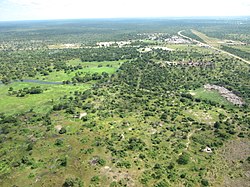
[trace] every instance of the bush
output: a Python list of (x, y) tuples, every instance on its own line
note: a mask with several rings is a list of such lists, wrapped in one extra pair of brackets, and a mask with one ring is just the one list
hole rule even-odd
[(128, 143), (127, 149), (135, 151), (136, 150), (142, 150), (144, 149), (146, 145), (140, 138), (132, 137), (133, 138), (129, 138)]
[(62, 139), (56, 139), (55, 144), (57, 146), (62, 146), (64, 142), (63, 141)]
[(59, 130), (59, 134), (64, 134), (68, 131), (65, 130), (67, 129), (63, 127)]
[(127, 168), (127, 169), (131, 168), (131, 163), (128, 161), (121, 161), (116, 164), (116, 166), (120, 168)]
[(33, 144), (31, 143), (29, 143), (27, 149), (25, 150), (30, 151), (33, 149)]
[(98, 162), (99, 165), (104, 166), (106, 162), (104, 159), (99, 159)]
[(147, 157), (145, 155), (140, 153), (139, 156), (139, 158), (143, 160), (144, 159)]
[(204, 179), (202, 179), (201, 182), (202, 185), (205, 186), (209, 186), (209, 184), (208, 180)]
[(217, 121), (216, 123), (215, 121), (214, 128), (219, 129), (221, 125), (220, 122)]
[(178, 164), (184, 165), (188, 164), (189, 160), (190, 160), (190, 156), (186, 153), (182, 153), (184, 154), (180, 155), (177, 161)]
[(163, 180), (161, 181), (155, 185), (153, 186), (156, 187), (166, 187), (170, 186), (168, 182), (165, 180)]
[(114, 181), (110, 183), (110, 187), (118, 187), (119, 186), (116, 181)]
[(60, 166), (66, 167), (67, 165), (67, 157), (63, 157), (65, 158), (61, 158), (57, 160), (57, 161)]
[(83, 187), (84, 186), (82, 181), (78, 178), (67, 178), (63, 184), (62, 186), (65, 187)]
[(99, 180), (99, 176), (94, 176), (91, 178), (91, 182), (98, 183), (99, 183), (100, 179)]

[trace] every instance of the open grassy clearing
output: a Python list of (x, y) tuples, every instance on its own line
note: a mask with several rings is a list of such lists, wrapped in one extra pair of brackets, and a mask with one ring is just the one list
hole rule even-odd
[(187, 44), (165, 44), (167, 45), (163, 45), (165, 46), (172, 49), (183, 49), (195, 47), (195, 45)]
[[(92, 82), (88, 84), (68, 85), (50, 85), (35, 83), (16, 82), (9, 85), (0, 85), (0, 106), (1, 104), (0, 112), (4, 112), (8, 114), (12, 114), (27, 111), (33, 108), (35, 112), (41, 113), (45, 113), (49, 111), (53, 105), (52, 100), (56, 100), (61, 96), (66, 95), (77, 90), (83, 91), (91, 87)], [(35, 78), (37, 79), (47, 81), (61, 82), (65, 80), (70, 80), (74, 77), (76, 73), (80, 72), (89, 73), (100, 73), (105, 72), (111, 74), (115, 73), (116, 71), (125, 60), (118, 61), (106, 62), (81, 62), (80, 59), (69, 60), (68, 65), (75, 66), (79, 64), (83, 66), (83, 69), (78, 70), (68, 73), (63, 72), (65, 71), (58, 71), (52, 72), (47, 76), (42, 76), (40, 75)], [(8, 90), (11, 86), (15, 90), (19, 90), (28, 87), (34, 87), (36, 86), (40, 86), (44, 89), (47, 89), (42, 94), (28, 95), (24, 97), (8, 96)]]
[[(35, 83), (16, 82), (9, 85), (1, 85), (0, 88), (0, 112), (5, 112), (3, 113), (10, 114), (21, 113), (27, 111), (33, 108), (35, 112), (41, 113), (45, 113), (49, 111), (52, 107), (53, 103), (52, 100), (56, 100), (62, 96), (71, 92), (73, 92), (77, 90), (83, 91), (91, 87), (91, 84), (87, 84), (71, 85), (43, 85)], [(29, 87), (27, 88), (33, 87), (37, 87), (35, 86), (39, 86), (43, 89), (46, 89), (43, 93), (39, 94), (27, 95), (24, 97), (9, 96), (8, 93), (9, 88), (11, 87), (15, 90), (24, 89), (22, 88)]]
[(205, 100), (210, 100), (210, 101), (218, 103), (225, 106), (234, 107), (232, 106), (234, 105), (229, 102), (216, 91), (210, 91), (203, 88), (199, 88), (199, 89), (194, 90), (190, 92), (195, 98), (199, 98)]
[(214, 54), (214, 53), (211, 49), (207, 48), (202, 48), (199, 46), (195, 44), (165, 44), (167, 45), (163, 45), (172, 49), (179, 50), (184, 50), (191, 51), (195, 50), (200, 53)]
[(36, 79), (48, 81), (62, 82), (63, 81), (70, 80), (74, 77), (76, 73), (91, 73), (89, 74), (97, 73), (101, 74), (103, 72), (107, 72), (105, 73), (111, 74), (115, 73), (118, 68), (119, 68), (121, 64), (125, 62), (125, 60), (116, 61), (98, 62), (81, 62), (81, 60), (79, 59), (74, 59), (67, 62), (68, 65), (76, 66), (80, 65), (84, 68), (78, 70), (69, 72), (61, 71), (55, 71), (46, 76), (40, 75), (36, 76)]
[(216, 38), (209, 37), (206, 35), (202, 33), (195, 30), (191, 29), (192, 32), (203, 40), (209, 45), (216, 47), (218, 47), (221, 45), (218, 43), (222, 41)]
[(185, 115), (186, 116), (190, 117), (199, 122), (202, 123), (210, 125), (213, 125), (216, 121), (217, 119), (218, 121), (218, 115), (216, 111), (211, 111), (213, 110), (206, 111), (198, 109), (191, 109), (183, 112)]

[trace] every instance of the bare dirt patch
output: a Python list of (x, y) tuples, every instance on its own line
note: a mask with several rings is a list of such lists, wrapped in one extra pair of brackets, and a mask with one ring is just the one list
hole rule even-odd
[(62, 127), (61, 125), (57, 125), (56, 127), (55, 125), (55, 129), (58, 131), (60, 131)]
[(239, 186), (240, 187), (249, 187), (250, 185), (250, 164), (247, 160), (247, 159), (250, 155), (250, 140), (244, 140), (240, 139), (238, 140), (234, 140), (227, 143), (221, 153), (222, 155), (223, 160), (224, 158), (228, 166), (228, 173), (229, 174), (225, 175), (224, 180), (222, 186), (231, 187)]
[(223, 97), (229, 101), (230, 102), (236, 105), (242, 106), (244, 103), (242, 99), (242, 98), (239, 97), (232, 92), (225, 88), (220, 86), (207, 84), (203, 86), (205, 87), (204, 88), (208, 90), (214, 90), (218, 91), (221, 95)]
[(128, 172), (119, 171), (115, 171), (115, 170), (108, 166), (106, 166), (100, 169), (101, 173), (105, 175), (113, 181), (116, 181), (117, 182), (121, 180), (125, 180), (128, 187), (134, 187), (135, 185), (134, 181), (131, 174)]
[(223, 157), (228, 161), (232, 163), (239, 160), (243, 160), (247, 159), (248, 156), (250, 156), (250, 140), (233, 140), (235, 141), (230, 141), (225, 147), (223, 150)]
[(51, 49), (76, 49), (80, 48), (80, 44), (55, 44), (53, 45), (48, 45), (48, 48)]

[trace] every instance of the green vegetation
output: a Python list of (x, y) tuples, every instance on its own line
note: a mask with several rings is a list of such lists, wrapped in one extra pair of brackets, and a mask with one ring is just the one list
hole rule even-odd
[[(46, 113), (51, 109), (53, 104), (58, 98), (78, 90), (84, 90), (90, 88), (90, 84), (83, 85), (79, 85), (75, 86), (71, 85), (42, 85), (35, 83), (22, 83), (16, 82), (9, 85), (1, 85), (0, 88), (0, 96), (1, 94), (0, 101), (0, 106), (1, 104), (0, 112), (3, 112), (9, 114), (20, 113), (28, 111), (32, 109), (33, 110), (39, 113), (43, 113), (44, 114)], [(12, 87), (14, 91), (15, 90), (21, 90), (27, 87), (33, 87), (35, 86), (39, 86), (44, 90), (43, 93), (41, 93), (37, 95), (27, 95), (24, 97), (17, 97), (9, 93), (9, 88)]]
[[(0, 107), (0, 186), (56, 186), (60, 187), (107, 186), (153, 186), (157, 187), (176, 186), (220, 186), (226, 183), (247, 186), (248, 182), (246, 175), (249, 171), (250, 97), (249, 65), (225, 54), (221, 54), (209, 48), (203, 48), (177, 37), (177, 31), (201, 28), (208, 36), (227, 24), (222, 21), (203, 20), (205, 23), (195, 20), (164, 20), (104, 21), (73, 21), (70, 28), (67, 22), (62, 21), (53, 27), (47, 25), (55, 22), (40, 23), (48, 29), (41, 29), (37, 23), (30, 23), (24, 28), (16, 22), (10, 29), (7, 23), (2, 23), (0, 39), (2, 39), (0, 55)], [(204, 89), (205, 84), (217, 85), (227, 89), (244, 101), (243, 105), (234, 105), (218, 92)], [(116, 43), (109, 46), (98, 46), (96, 42), (127, 41), (127, 45), (121, 46)], [(227, 30), (217, 38), (223, 39), (231, 33)], [(239, 46), (232, 46), (229, 52), (236, 53)], [(174, 50), (168, 51), (154, 46), (163, 47), (168, 46)], [(242, 34), (248, 36), (244, 28), (249, 26), (243, 25)], [(77, 45), (74, 47), (65, 47), (67, 43)], [(152, 50), (140, 52), (142, 48), (149, 48)]]
[(202, 43), (202, 41), (207, 44), (211, 46), (218, 47), (220, 46), (219, 42), (221, 42), (219, 39), (215, 38), (209, 37), (203, 33), (199, 32), (195, 30), (191, 30), (193, 34), (197, 36), (199, 38), (201, 38), (200, 42), (201, 41)]
[(203, 43), (206, 43), (206, 41), (204, 41), (201, 37), (194, 33), (193, 32), (192, 30), (185, 30), (183, 33), (184, 35), (194, 39)]
[(224, 98), (216, 91), (210, 91), (203, 89), (205, 88), (200, 88), (198, 89), (197, 89), (193, 91), (191, 91), (191, 94), (194, 95), (195, 98), (203, 100), (207, 102), (210, 101), (216, 103), (218, 103), (225, 106), (231, 106), (233, 105)]
[(250, 60), (250, 52), (248, 52), (238, 49), (230, 47), (223, 45), (221, 48), (221, 49), (233, 54), (234, 54), (245, 59)]

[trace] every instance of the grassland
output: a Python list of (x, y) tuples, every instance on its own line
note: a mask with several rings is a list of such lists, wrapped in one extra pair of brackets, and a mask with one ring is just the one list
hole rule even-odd
[(111, 74), (115, 73), (118, 68), (119, 68), (121, 64), (125, 62), (125, 60), (115, 61), (94, 62), (81, 62), (81, 60), (79, 59), (72, 59), (67, 62), (67, 65), (76, 66), (80, 65), (84, 68), (74, 71), (67, 72), (61, 71), (55, 71), (46, 76), (39, 75), (34, 78), (36, 79), (48, 81), (60, 82), (64, 81), (69, 80), (74, 77), (76, 73), (80, 73), (80, 72), (84, 73), (88, 73), (92, 74), (93, 73), (97, 73), (101, 74), (103, 72), (107, 72), (105, 73)]
[[(64, 95), (67, 95), (76, 91), (83, 91), (92, 87), (90, 86), (96, 82), (92, 81), (84, 84), (70, 85), (54, 85), (48, 84), (50, 85), (36, 83), (18, 82), (11, 83), (10, 85), (0, 85), (0, 112), (5, 112), (3, 113), (10, 114), (20, 113), (31, 110), (32, 108), (35, 112), (44, 114), (52, 108), (53, 102), (56, 102), (57, 99)], [(75, 74), (79, 72), (88, 73), (92, 74), (93, 73), (100, 73), (105, 72), (111, 74), (115, 73), (118, 68), (124, 61), (102, 62), (81, 62), (80, 59), (74, 59), (67, 62), (68, 64), (73, 66), (82, 65), (83, 69), (78, 70), (67, 73), (63, 71), (56, 71), (52, 72), (47, 76), (36, 76), (36, 79), (47, 81), (56, 82), (61, 82), (65, 80), (71, 80), (71, 78), (75, 76)], [(24, 97), (9, 96), (8, 92), (9, 88), (11, 87), (15, 90), (19, 90), (28, 87), (28, 88), (37, 86), (39, 86), (45, 91), (41, 94), (31, 95), (27, 95)]]
[[(90, 55), (80, 53), (82, 49), (75, 50), (66, 48), (59, 53), (52, 53), (59, 50), (45, 51), (41, 57), (35, 58), (23, 67), (23, 62), (30, 59), (27, 50), (27, 58), (23, 58), (23, 54), (17, 55), (14, 60), (20, 65), (15, 67), (13, 73), (8, 65), (12, 63), (7, 54), (1, 54), (7, 61), (1, 75), (6, 75), (5, 70), (20, 79), (30, 79), (33, 75), (37, 75), (34, 79), (50, 82), (56, 82), (69, 81), (64, 84), (43, 84), (27, 82), (16, 82), (6, 85), (0, 84), (0, 186), (7, 187), (26, 187), (30, 186), (45, 187), (67, 187), (72, 186), (83, 187), (119, 187), (126, 186), (130, 187), (207, 186), (222, 186), (229, 183), (235, 186), (248, 186), (248, 179), (243, 178), (249, 173), (250, 162), (248, 157), (249, 153), (249, 96), (248, 81), (249, 66), (235, 59), (229, 58), (224, 54), (217, 53), (211, 48), (204, 48), (194, 44), (174, 44), (160, 43), (150, 40), (146, 40), (142, 47), (150, 47), (154, 44), (176, 49), (172, 51), (153, 50), (147, 53), (136, 53), (130, 60), (108, 61), (97, 62), (103, 59), (124, 59), (124, 53), (115, 58), (111, 58), (118, 48), (101, 48), (97, 52), (93, 50)], [(222, 85), (240, 95), (247, 103), (243, 106), (236, 106), (231, 104), (217, 92), (203, 89), (203, 85), (208, 83)], [(26, 94), (23, 98), (8, 90), (18, 90), (40, 86), (44, 92), (37, 94)], [(104, 37), (109, 26), (105, 21), (105, 32), (101, 33), (101, 24), (97, 24), (99, 29), (92, 27), (90, 40), (95, 44), (97, 35), (91, 35), (97, 29), (102, 40), (109, 41)], [(63, 48), (57, 43), (76, 43), (86, 39), (80, 36), (76, 42), (63, 32), (62, 41), (57, 40), (54, 47)], [(174, 66), (157, 62), (170, 61), (205, 62), (194, 67), (184, 63)], [(122, 38), (118, 35), (110, 39), (119, 41), (136, 37), (135, 29), (139, 28), (137, 23), (131, 34)], [(100, 79), (86, 79), (82, 81), (73, 81), (77, 78), (93, 77), (106, 71)], [(32, 71), (37, 74), (23, 74), (24, 70)], [(50, 40), (50, 34), (45, 32), (44, 36)], [(186, 29), (181, 27), (179, 23), (175, 30)], [(234, 183), (241, 177), (243, 183)], [(211, 148), (211, 152), (203, 151), (207, 147)], [(132, 54), (133, 50), (128, 50), (125, 54)], [(206, 66), (206, 62), (212, 62), (211, 66)], [(43, 66), (33, 66), (34, 62)], [(46, 60), (46, 53), (50, 54)], [(138, 38), (137, 42), (143, 42)], [(12, 80), (16, 80), (8, 76)]]
[(218, 103), (225, 106), (232, 106), (230, 107), (234, 106), (224, 98), (216, 91), (210, 91), (203, 88), (200, 88), (190, 92), (195, 98), (199, 98), (205, 100), (209, 100), (213, 102)]
[[(44, 113), (48, 112), (52, 107), (54, 101), (55, 103), (57, 99), (64, 95), (70, 94), (70, 93), (78, 90), (83, 91), (90, 88), (91, 84), (68, 85), (43, 85), (35, 83), (30, 83), (16, 82), (9, 85), (1, 85), (0, 88), (0, 112), (3, 112), (7, 114), (12, 114), (25, 112), (31, 109), (35, 109), (33, 110), (38, 113)], [(8, 92), (9, 88), (11, 87), (15, 90), (24, 89), (22, 88), (29, 87), (39, 86), (46, 91), (42, 92), (44, 93), (32, 95), (27, 95), (24, 97), (9, 96)]]
[(210, 45), (214, 47), (219, 47), (220, 45), (219, 43), (222, 41), (216, 38), (209, 37), (206, 35), (196, 30), (191, 29), (192, 32), (203, 40), (209, 45)]

